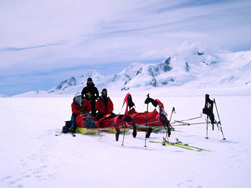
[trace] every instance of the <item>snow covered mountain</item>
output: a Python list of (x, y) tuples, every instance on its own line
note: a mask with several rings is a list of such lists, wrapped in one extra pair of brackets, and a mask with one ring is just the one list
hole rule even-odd
[(88, 72), (80, 77), (71, 77), (61, 82), (55, 87), (44, 93), (53, 94), (74, 95), (82, 90), (86, 85), (87, 78), (92, 77), (96, 86), (100, 91), (104, 88), (108, 88), (108, 90), (117, 91), (125, 91), (137, 89), (166, 88), (184, 88), (188, 89), (209, 88), (251, 87), (251, 51), (232, 53), (228, 52), (214, 53), (208, 50), (200, 50), (196, 48), (188, 50), (175, 53), (168, 57), (163, 62), (152, 64), (133, 63), (119, 73), (114, 75), (104, 76), (93, 70)]
[(92, 71), (89, 71), (85, 74), (78, 78), (74, 77), (70, 77), (70, 78), (60, 82), (57, 86), (48, 91), (50, 93), (60, 93), (60, 94), (64, 93), (69, 94), (67, 93), (72, 93), (81, 92), (81, 88), (82, 90), (85, 85), (86, 87), (86, 82), (89, 77), (91, 77), (94, 81), (98, 81), (99, 83), (102, 79), (106, 78), (100, 74), (96, 71), (94, 70), (90, 70)]

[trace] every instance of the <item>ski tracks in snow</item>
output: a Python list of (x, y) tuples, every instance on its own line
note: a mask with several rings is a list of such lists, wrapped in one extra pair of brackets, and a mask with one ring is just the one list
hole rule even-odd
[(189, 179), (187, 180), (182, 182), (178, 184), (177, 185), (178, 188), (202, 188), (202, 186), (197, 186), (195, 182), (191, 179)]
[(17, 162), (16, 171), (11, 173), (16, 175), (8, 175), (0, 179), (0, 187), (13, 187), (22, 188), (27, 187), (29, 181), (37, 182), (36, 187), (43, 186), (43, 180), (47, 181), (54, 179), (54, 175), (57, 163), (53, 164), (52, 162), (54, 154), (51, 154), (56, 151), (57, 145), (53, 136), (55, 134), (55, 130), (51, 130), (46, 132), (45, 132), (40, 135), (36, 137), (36, 140), (31, 140), (31, 143), (37, 144), (36, 148), (38, 149), (34, 152), (29, 154), (26, 157), (22, 158)]

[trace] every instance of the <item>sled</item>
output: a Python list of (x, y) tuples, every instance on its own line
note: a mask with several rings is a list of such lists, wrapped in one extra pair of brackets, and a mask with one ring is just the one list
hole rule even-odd
[[(141, 112), (139, 113), (135, 111), (135, 113), (134, 113), (129, 116), (132, 117), (132, 118), (135, 122), (137, 126), (137, 128), (146, 128), (146, 126), (155, 127), (163, 126), (163, 123), (156, 119), (156, 118), (158, 114), (157, 110), (155, 109), (151, 112)], [(146, 117), (147, 119), (147, 125), (146, 122)]]
[[(145, 131), (150, 128), (151, 128), (153, 132), (160, 132), (164, 130), (165, 128), (165, 127), (161, 121), (160, 121), (156, 118), (158, 114), (157, 110), (155, 109), (151, 112), (136, 112), (135, 109), (133, 109), (129, 112), (130, 114), (130, 116), (134, 121), (136, 125), (137, 129), (137, 131)], [(130, 122), (128, 123), (132, 126), (133, 125), (132, 122)], [(146, 120), (146, 116), (147, 118), (147, 123)]]
[[(123, 105), (122, 107), (126, 104), (124, 115), (120, 115), (114, 118), (113, 124), (115, 128), (117, 134), (116, 137), (117, 142), (118, 140), (118, 136), (120, 133), (120, 125), (124, 125), (133, 129), (133, 133), (132, 134), (134, 138), (136, 137), (137, 133), (137, 131), (142, 131), (146, 132), (146, 138), (150, 137), (151, 132), (155, 132), (157, 133), (162, 131), (166, 128), (169, 136), (170, 136), (170, 126), (169, 122), (167, 118), (167, 113), (165, 112), (163, 103), (157, 99), (154, 100), (147, 95), (147, 99), (145, 100), (145, 104), (147, 104), (147, 111), (145, 112), (137, 113), (134, 107), (135, 105), (133, 101), (132, 102), (132, 97), (130, 93), (128, 93), (124, 99)], [(159, 113), (155, 108), (152, 112), (148, 112), (148, 103), (152, 103), (155, 107), (159, 106)]]
[[(107, 129), (100, 129), (103, 131), (108, 133), (112, 133), (115, 134), (116, 133), (116, 129), (113, 127), (111, 127)], [(120, 128), (120, 133), (124, 133), (125, 131), (125, 133), (129, 132), (130, 128)]]
[(81, 134), (88, 135), (94, 135), (98, 132), (98, 128), (91, 128), (77, 127), (77, 132)]
[[(112, 116), (108, 116), (99, 120), (99, 126), (101, 131), (109, 133), (116, 133), (116, 130), (113, 125), (114, 118), (118, 115), (114, 115)], [(127, 127), (126, 128), (122, 126), (127, 122), (125, 122), (123, 121), (121, 125), (119, 125), (120, 130), (124, 133), (124, 132), (127, 133), (130, 129), (131, 128)]]

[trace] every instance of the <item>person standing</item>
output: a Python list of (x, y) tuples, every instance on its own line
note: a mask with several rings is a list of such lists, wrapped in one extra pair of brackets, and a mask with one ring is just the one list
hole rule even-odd
[(92, 80), (92, 78), (88, 78), (87, 81), (87, 86), (83, 88), (82, 92), (81, 93), (83, 97), (84, 98), (88, 100), (90, 102), (91, 106), (91, 110), (92, 116), (96, 117), (96, 111), (95, 107), (96, 101), (99, 96), (99, 94), (98, 90), (95, 86), (95, 85)]

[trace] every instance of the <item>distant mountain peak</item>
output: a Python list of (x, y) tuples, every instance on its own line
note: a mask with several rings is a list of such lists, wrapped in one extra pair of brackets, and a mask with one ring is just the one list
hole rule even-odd
[(67, 88), (68, 87), (76, 86), (76, 78), (74, 77), (70, 77), (70, 78), (60, 82), (58, 86), (57, 85), (55, 89), (58, 90), (63, 90)]

